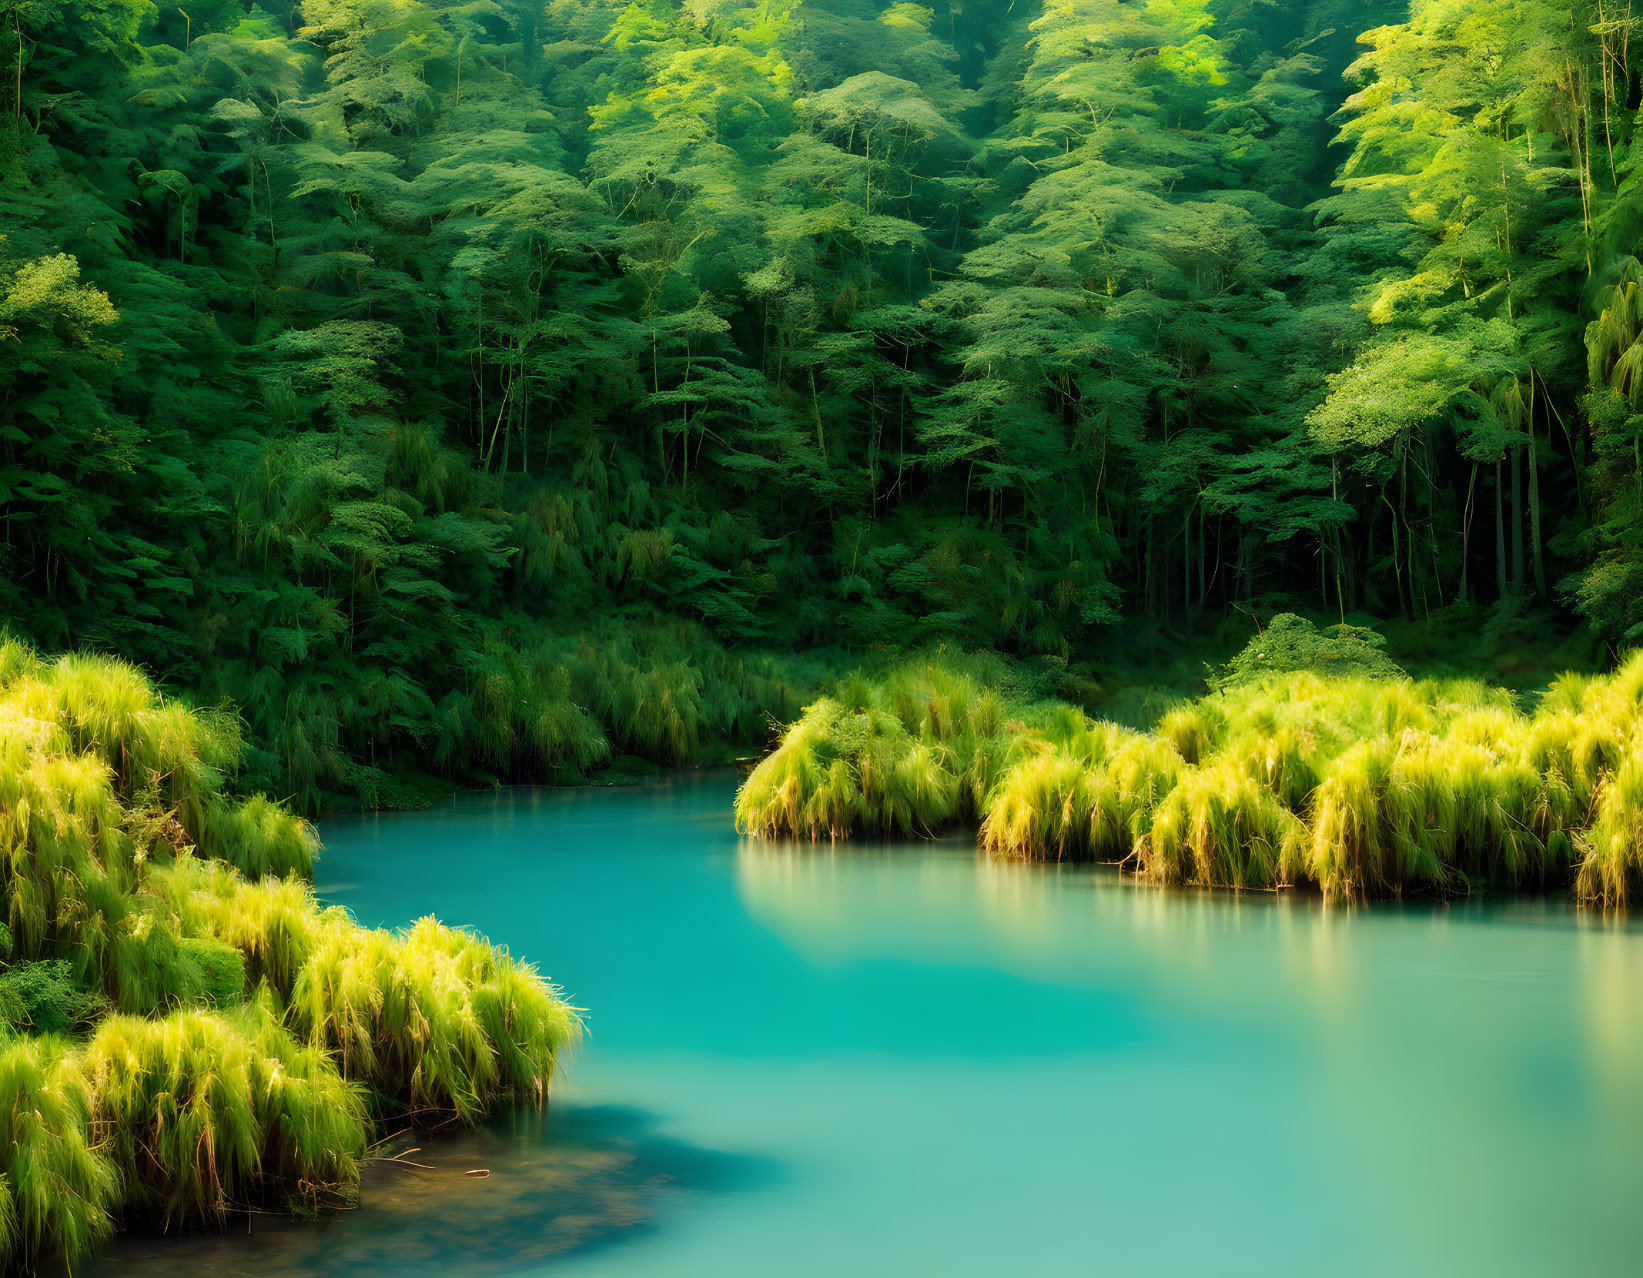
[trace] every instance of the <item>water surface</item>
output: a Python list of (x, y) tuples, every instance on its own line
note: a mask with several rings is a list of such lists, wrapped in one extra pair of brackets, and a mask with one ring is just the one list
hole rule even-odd
[(371, 925), (401, 925), (430, 910), (532, 957), (588, 1011), (590, 1038), (556, 1091), (549, 1115), (515, 1116), (482, 1136), (423, 1143), (428, 1170), (374, 1169), (360, 1210), (318, 1227), (256, 1222), (251, 1238), (119, 1243), (101, 1268), (115, 1274), (188, 1266), (199, 1273), (546, 1273), (576, 1278), (892, 1275), (1637, 1275), (1643, 1253), (1643, 935), (1548, 901), (1328, 911), (1313, 899), (1154, 892), (1104, 869), (993, 864), (967, 838), (892, 846), (743, 844), (728, 821), (734, 777), (699, 773), (636, 789), (507, 792), (326, 825), (318, 889)]

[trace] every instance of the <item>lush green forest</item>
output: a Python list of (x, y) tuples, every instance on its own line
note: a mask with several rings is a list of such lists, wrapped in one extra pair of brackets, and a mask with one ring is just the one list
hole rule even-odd
[(406, 773), (567, 777), (623, 756), (678, 762), (722, 739), (757, 740), (806, 680), (759, 653), (941, 642), (1078, 662), (1138, 625), (1180, 632), (1289, 609), (1342, 620), (1402, 619), (1462, 634), (1540, 614), (1622, 647), (1643, 627), (1643, 345), (1633, 16), (1615, 1), (1081, 0), (1071, 4), (613, 3), (608, 0), (204, 0), (185, 9), (139, 0), (7, 0), (0, 12), (0, 610), (8, 627), (52, 649), (96, 647), (143, 663), (168, 685), (247, 716), (246, 770), (310, 812), (341, 795), (393, 803)]
[[(0, 1136), (0, 1263), (13, 1269), (87, 1254), (121, 1222), (196, 1227), (264, 1206), (314, 1212), (348, 1200), (380, 1132), (416, 1121), (478, 1121), (508, 1097), (540, 1100), (582, 1022), (551, 984), (480, 937), (426, 920), (401, 933), (371, 931), (314, 898), (311, 816), (338, 805), (411, 805), (439, 786), (640, 772), (773, 744), (736, 801), (744, 832), (817, 837), (975, 826), (995, 856), (1117, 861), (1157, 884), (1317, 889), (1330, 898), (1558, 887), (1607, 907), (1643, 892), (1643, 664), (1619, 657), (1643, 635), (1643, 40), (1620, 0), (793, 0), (744, 6), (701, 0), (0, 0)], [(1428, 655), (1534, 636), (1616, 669), (1561, 677), (1531, 700), (1477, 679), (1409, 677), (1410, 635)], [(1113, 693), (1114, 653), (1235, 656), (1185, 700)]]

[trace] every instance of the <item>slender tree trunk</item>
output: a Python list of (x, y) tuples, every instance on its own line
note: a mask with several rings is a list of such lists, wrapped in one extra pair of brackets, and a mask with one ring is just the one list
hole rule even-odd
[(1511, 469), (1512, 507), (1512, 582), (1514, 589), (1522, 589), (1525, 582), (1524, 525), (1524, 513), (1522, 483), (1522, 468), (1515, 453), (1508, 451), (1507, 462)]
[(1495, 468), (1496, 508), (1496, 574), (1498, 594), (1503, 598), (1507, 592), (1507, 567), (1504, 506), (1504, 485), (1501, 462), (1496, 461)]
[(1201, 611), (1206, 602), (1208, 585), (1205, 518), (1202, 504), (1199, 505), (1198, 543), (1199, 553), (1199, 586), (1198, 605)]
[(1190, 507), (1184, 520), (1183, 535), (1183, 615), (1191, 608), (1192, 601), (1191, 596), (1192, 557), (1191, 553), (1192, 513)]
[[(1344, 556), (1345, 576), (1345, 600), (1356, 607), (1359, 596), (1356, 579), (1356, 558), (1352, 556)], [(1339, 540), (1339, 533), (1337, 533), (1337, 566), (1341, 564), (1343, 557), (1340, 553)], [(1344, 609), (1342, 619), (1344, 625)]]
[[(1340, 622), (1344, 627), (1346, 599), (1342, 578), (1342, 557), (1339, 544), (1340, 536), (1339, 527), (1331, 530), (1331, 538), (1334, 566), (1334, 579)], [(1350, 560), (1347, 561), (1348, 580), (1350, 580)]]
[(1547, 594), (1541, 526), (1541, 512), (1538, 471), (1538, 445), (1534, 429), (1535, 383), (1536, 376), (1532, 368), (1530, 374), (1530, 400), (1528, 420), (1529, 443), (1527, 456), (1529, 469), (1529, 488), (1532, 560), (1535, 586), (1538, 595), (1544, 598)]
[(1464, 605), (1467, 599), (1467, 587), (1469, 567), (1469, 546), (1475, 488), (1478, 470), (1476, 461), (1472, 465), (1463, 517), (1462, 542), (1462, 558), (1456, 602)]
[(1409, 598), (1409, 606), (1405, 608), (1405, 598), (1403, 574), (1403, 565), (1398, 512), (1388, 500), (1386, 503), (1391, 514), (1392, 556), (1398, 600), (1399, 616), (1410, 617), (1413, 613), (1413, 590), (1412, 583)]
[(1154, 519), (1149, 515), (1146, 520), (1144, 560), (1146, 613), (1149, 620), (1156, 618), (1153, 562), (1154, 558), (1152, 528)]
[(1375, 566), (1373, 544), (1375, 527), (1374, 523), (1373, 506), (1365, 512), (1364, 523), (1364, 550), (1363, 565), (1364, 585), (1363, 596), (1368, 607), (1370, 594), (1374, 589), (1374, 570)]

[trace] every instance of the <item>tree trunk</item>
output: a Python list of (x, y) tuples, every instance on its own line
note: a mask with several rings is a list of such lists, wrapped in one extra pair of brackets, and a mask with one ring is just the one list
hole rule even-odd
[(1183, 535), (1183, 614), (1190, 610), (1192, 603), (1192, 551), (1192, 512), (1190, 507), (1184, 520)]
[(1149, 620), (1154, 619), (1156, 614), (1154, 589), (1152, 519), (1150, 515), (1146, 519), (1143, 566), (1144, 570), (1144, 593), (1146, 614)]
[(1507, 458), (1511, 471), (1512, 503), (1512, 584), (1515, 589), (1521, 589), (1525, 581), (1525, 562), (1523, 528), (1524, 520), (1522, 481), (1522, 468), (1515, 453), (1508, 452)]
[(1534, 431), (1535, 373), (1531, 368), (1530, 381), (1530, 401), (1528, 421), (1529, 444), (1528, 448), (1529, 486), (1532, 560), (1536, 593), (1543, 598), (1547, 595), (1547, 590), (1541, 529), (1541, 515), (1538, 473), (1537, 442)]
[(1473, 514), (1473, 503), (1477, 474), (1477, 463), (1473, 462), (1463, 516), (1461, 565), (1456, 602), (1464, 605), (1467, 599), (1467, 586), (1469, 567), (1469, 550), (1470, 532)]
[(1203, 508), (1200, 503), (1199, 512), (1199, 527), (1198, 531), (1199, 541), (1199, 587), (1198, 605), (1201, 610), (1206, 602), (1208, 582), (1207, 571), (1207, 558), (1205, 520)]
[(1496, 571), (1497, 589), (1499, 596), (1504, 597), (1507, 592), (1507, 570), (1504, 505), (1504, 485), (1501, 466), (1501, 461), (1496, 461), (1495, 468), (1496, 507)]

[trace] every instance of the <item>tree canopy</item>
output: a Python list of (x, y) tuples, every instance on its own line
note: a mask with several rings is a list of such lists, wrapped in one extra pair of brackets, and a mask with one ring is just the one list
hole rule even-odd
[(6, 625), (50, 646), (96, 645), (147, 663), (171, 684), (242, 706), (284, 792), (305, 797), (371, 788), (393, 757), (508, 768), (478, 733), (486, 679), (543, 643), (571, 653), (590, 629), (634, 627), (644, 662), (677, 659), (680, 625), (695, 650), (964, 643), (1056, 659), (1096, 652), (1125, 617), (1184, 628), (1233, 610), (1411, 618), (1540, 602), (1618, 644), (1643, 634), (1643, 412), (1634, 18), (1613, 0), (1307, 0), (1078, 0), (1078, 4), (541, 0), (211, 0), (189, 7), (83, 0), (6, 0), (0, 28), (0, 609)]

